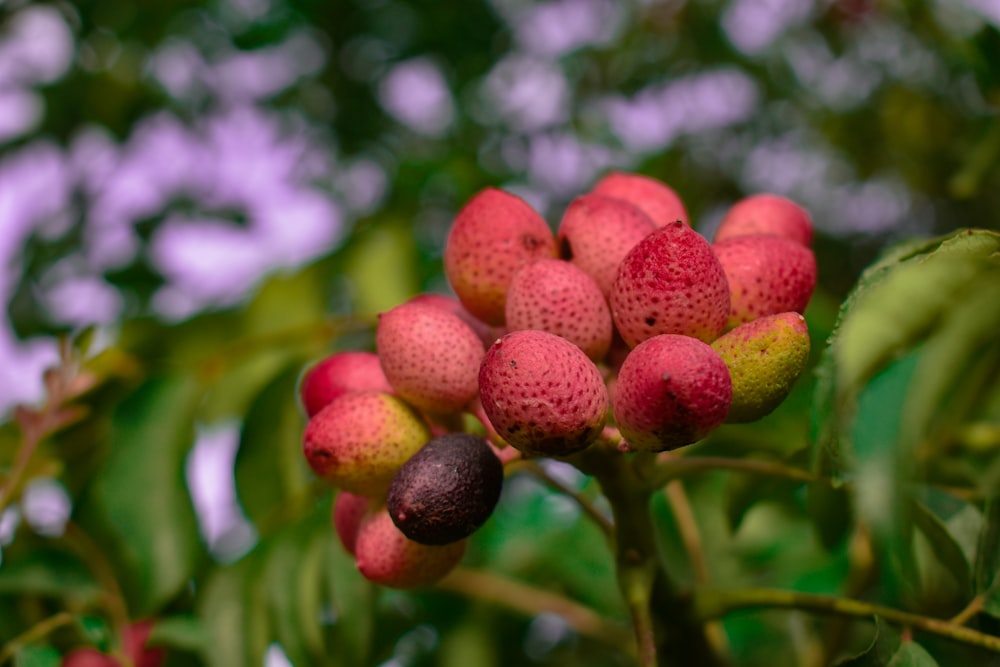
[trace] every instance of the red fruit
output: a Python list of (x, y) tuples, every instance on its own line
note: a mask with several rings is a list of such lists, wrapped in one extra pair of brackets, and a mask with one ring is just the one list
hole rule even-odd
[(766, 193), (749, 196), (735, 203), (725, 215), (714, 237), (716, 243), (732, 238), (754, 235), (775, 235), (795, 240), (807, 247), (811, 246), (813, 234), (813, 227), (810, 215), (806, 210), (791, 200), (781, 196)]
[(443, 294), (427, 292), (419, 294), (409, 299), (406, 303), (417, 303), (432, 306), (451, 313), (457, 316), (471, 328), (480, 338), (485, 346), (490, 345), (498, 336), (495, 328), (490, 326), (473, 316), (461, 303), (457, 298)]
[(385, 506), (365, 516), (357, 535), (355, 556), (357, 568), (364, 577), (376, 584), (399, 589), (408, 589), (432, 584), (448, 573), (459, 563), (465, 552), (467, 540), (461, 540), (444, 545), (425, 545), (408, 539), (394, 524)]
[(392, 393), (393, 389), (385, 377), (377, 355), (366, 351), (341, 351), (333, 354), (317, 362), (306, 371), (301, 380), (299, 387), (300, 398), (307, 415), (311, 417), (332, 401), (347, 392), (372, 390)]
[(706, 343), (686, 336), (664, 334), (647, 339), (632, 350), (618, 373), (615, 392), (614, 415), (618, 428), (632, 450), (665, 451), (693, 443), (703, 438), (725, 420), (732, 398), (732, 384), (727, 366), (720, 356)]
[[(160, 667), (166, 658), (166, 649), (159, 647), (147, 648), (146, 644), (154, 626), (154, 621), (150, 620), (136, 621), (127, 626), (122, 637), (123, 651), (131, 660), (134, 667)], [(62, 659), (62, 667), (120, 667), (119, 661), (113, 657), (92, 648), (81, 648), (73, 651)]]
[(120, 663), (116, 659), (93, 648), (82, 648), (74, 650), (63, 658), (61, 663), (62, 667), (120, 667)]
[(303, 436), (303, 454), (315, 473), (337, 487), (364, 496), (383, 496), (387, 491), (393, 475), (404, 462), (430, 439), (428, 428), (419, 415), (407, 404), (397, 397), (379, 392), (348, 393), (324, 408), (309, 420)]
[(332, 518), (335, 530), (342, 545), (347, 552), (354, 556), (357, 534), (362, 520), (371, 505), (371, 498), (354, 494), (343, 490), (338, 492), (334, 504)]
[(632, 173), (612, 172), (600, 180), (592, 189), (593, 193), (624, 200), (633, 204), (645, 212), (657, 227), (662, 227), (679, 220), (685, 224), (689, 224), (689, 218), (683, 203), (675, 191), (663, 182), (650, 177)]
[(581, 269), (591, 277), (607, 298), (620, 262), (632, 247), (656, 229), (654, 223), (640, 208), (624, 200), (597, 194), (586, 194), (575, 199), (566, 210), (559, 227), (557, 236), (561, 258), (570, 262)]
[(432, 413), (442, 414), (461, 411), (478, 393), (478, 367), (485, 351), (482, 341), (476, 333), (456, 315), (442, 309), (419, 303), (405, 303), (379, 316), (376, 334), (376, 346), (384, 373), (397, 394), (417, 407)]
[(681, 334), (709, 342), (723, 332), (730, 309), (728, 284), (722, 266), (705, 239), (683, 223), (676, 222), (657, 230), (645, 238), (628, 253), (620, 265), (609, 299), (615, 324), (622, 337), (630, 347), (658, 334)]
[(537, 329), (558, 335), (572, 342), (594, 361), (602, 359), (610, 348), (613, 326), (609, 309), (601, 291), (588, 275), (572, 264), (558, 259), (542, 259), (520, 268), (514, 276), (509, 287), (506, 308), (506, 319), (509, 330)]
[(760, 235), (732, 238), (714, 245), (713, 249), (726, 274), (731, 295), (731, 308), (726, 328), (731, 328), (760, 317), (787, 312), (804, 312), (817, 281), (817, 268), (813, 251), (800, 243), (784, 237)]
[(472, 198), (458, 214), (449, 233), (444, 252), (444, 267), (449, 283), (461, 302), (470, 313), (488, 324), (497, 326), (504, 324), (504, 311), (507, 287), (515, 271), (521, 266), (536, 259), (556, 256), (555, 239), (545, 220), (525, 202), (513, 194), (493, 188), (486, 188)]
[(603, 430), (609, 407), (608, 394), (601, 374), (595, 365), (579, 348), (559, 336), (538, 330), (523, 330), (507, 334), (491, 346), (483, 360), (479, 376), (480, 396), (484, 411), (498, 434), (523, 453), (550, 456), (563, 456), (587, 448)]

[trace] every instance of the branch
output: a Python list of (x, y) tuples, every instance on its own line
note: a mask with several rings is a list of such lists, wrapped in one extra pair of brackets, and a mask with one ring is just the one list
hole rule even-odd
[(62, 626), (72, 623), (74, 619), (73, 615), (67, 612), (60, 612), (41, 621), (7, 642), (0, 649), (0, 665), (13, 658), (19, 649), (43, 638)]
[(985, 649), (1000, 654), (1000, 637), (987, 634), (958, 625), (952, 621), (924, 616), (884, 606), (846, 598), (774, 589), (706, 590), (693, 592), (692, 606), (697, 616), (705, 620), (722, 617), (732, 611), (755, 608), (785, 608), (869, 619), (876, 616), (896, 625), (919, 630)]
[(627, 627), (605, 618), (593, 609), (554, 593), (533, 587), (527, 584), (491, 573), (461, 568), (457, 568), (438, 583), (437, 588), (475, 599), (488, 601), (529, 616), (535, 616), (542, 613), (553, 613), (564, 619), (577, 633), (603, 642), (620, 649), (632, 645), (631, 633)]
[(659, 489), (671, 481), (699, 471), (740, 471), (780, 477), (807, 482), (821, 481), (819, 477), (805, 470), (776, 462), (746, 458), (742, 459), (722, 457), (697, 457), (669, 456), (658, 460), (654, 467), (645, 476), (651, 488)]
[(614, 526), (611, 520), (595, 506), (591, 499), (581, 493), (549, 475), (535, 460), (522, 459), (511, 462), (508, 466), (512, 473), (521, 470), (533, 475), (552, 489), (570, 496), (580, 507), (585, 514), (591, 518), (609, 540), (614, 538)]

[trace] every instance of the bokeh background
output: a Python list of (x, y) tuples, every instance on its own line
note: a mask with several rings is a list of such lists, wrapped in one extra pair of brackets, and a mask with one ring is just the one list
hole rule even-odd
[[(857, 275), (891, 242), (971, 226), (997, 229), (1000, 209), (1000, 3), (995, 0), (465, 0), (180, 0), (41, 2), (0, 0), (0, 294), (6, 307), (0, 331), (0, 411), (43, 399), (42, 371), (57, 360), (57, 337), (87, 331), (93, 350), (124, 347), (151, 364), (228, 348), (244, 333), (276, 330), (325, 316), (371, 315), (420, 290), (447, 291), (440, 264), (443, 241), (456, 210), (480, 188), (499, 185), (524, 197), (556, 227), (564, 207), (608, 169), (640, 171), (666, 181), (682, 195), (696, 228), (709, 237), (727, 207), (744, 194), (768, 190), (796, 199), (813, 213), (821, 280), (810, 317), (819, 343)], [(195, 418), (198, 438), (183, 462), (206, 548), (218, 562), (231, 562), (255, 546), (259, 527), (232, 479), (233, 462), (263, 392), (290, 388), (303, 361), (354, 339), (329, 336), (242, 367)], [(9, 545), (25, 514), (36, 529), (58, 534), (84, 481), (44, 474), (0, 520), (0, 545)], [(540, 661), (569, 635), (557, 619), (540, 616), (526, 632), (523, 649)], [(557, 523), (575, 517), (574, 509), (533, 488), (521, 500)], [(399, 665), (437, 641), (435, 630), (420, 626), (397, 645)], [(780, 420), (801, 427), (802, 400)], [(554, 467), (570, 484), (583, 483), (569, 471)], [(610, 574), (603, 560), (585, 572)]]

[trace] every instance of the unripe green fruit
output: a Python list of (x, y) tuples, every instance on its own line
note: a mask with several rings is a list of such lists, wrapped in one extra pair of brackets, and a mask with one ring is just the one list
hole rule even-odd
[(443, 545), (468, 537), (490, 517), (499, 499), (504, 476), (502, 463), (484, 439), (470, 434), (450, 433), (432, 439), (402, 466), (393, 479), (386, 502), (389, 513), (397, 527), (410, 539), (426, 545)]
[(379, 392), (361, 392), (344, 395), (317, 413), (307, 424), (303, 439), (303, 451), (307, 461), (315, 473), (335, 486), (359, 495), (380, 496), (386, 493), (393, 475), (430, 437), (429, 428), (413, 408), (397, 397)]
[(424, 545), (409, 539), (396, 527), (384, 506), (365, 517), (359, 529), (355, 546), (356, 565), (360, 573), (368, 580), (380, 585), (400, 589), (408, 589), (432, 584), (452, 570), (460, 561), (465, 553), (467, 541), (462, 540), (441, 546)]
[(726, 422), (741, 423), (754, 421), (768, 415), (786, 398), (795, 382), (807, 365), (810, 349), (810, 341), (805, 319), (798, 313), (791, 312), (760, 318), (736, 327), (711, 344), (729, 368), (733, 386), (733, 399)]

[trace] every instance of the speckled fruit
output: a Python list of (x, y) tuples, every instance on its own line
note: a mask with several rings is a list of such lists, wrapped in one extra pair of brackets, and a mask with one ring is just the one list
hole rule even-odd
[(577, 345), (591, 359), (597, 361), (603, 358), (610, 347), (613, 327), (610, 311), (603, 295), (598, 287), (588, 275), (572, 264), (558, 259), (542, 259), (522, 267), (514, 275), (509, 287), (506, 306), (506, 319), (509, 330), (537, 329), (558, 335)]
[(402, 464), (430, 439), (428, 427), (412, 407), (397, 397), (379, 392), (361, 392), (346, 394), (325, 407), (309, 420), (304, 432), (303, 449), (306, 460), (315, 473), (335, 486), (359, 495), (380, 496), (387, 492), (392, 477)]
[(634, 173), (612, 172), (601, 179), (592, 189), (593, 193), (625, 200), (642, 209), (652, 220), (657, 227), (662, 227), (679, 220), (685, 224), (689, 224), (688, 214), (681, 199), (673, 189), (666, 184), (654, 178)]
[(483, 343), (477, 334), (457, 316), (445, 310), (424, 304), (411, 302), (402, 304), (380, 315), (376, 332), (376, 347), (385, 376), (398, 395), (413, 405), (429, 412), (442, 414), (461, 411), (478, 392), (478, 368), (485, 351)]
[(754, 235), (777, 235), (797, 241), (807, 247), (811, 246), (813, 235), (813, 227), (810, 215), (806, 210), (790, 199), (778, 195), (763, 193), (747, 197), (735, 203), (725, 215), (714, 237), (716, 243), (732, 238)]
[(409, 539), (396, 527), (384, 506), (365, 517), (358, 532), (355, 555), (357, 568), (364, 577), (376, 584), (399, 589), (409, 589), (432, 584), (448, 573), (461, 561), (468, 541), (462, 540), (441, 546), (424, 545)]
[(651, 218), (635, 205), (621, 199), (591, 193), (578, 197), (569, 205), (561, 221), (557, 234), (560, 257), (578, 267), (591, 277), (606, 297), (610, 292), (619, 264), (631, 248), (656, 229)]
[(718, 352), (729, 369), (733, 387), (733, 400), (726, 422), (743, 423), (757, 420), (772, 412), (788, 395), (794, 383), (806, 367), (810, 350), (810, 339), (805, 320), (800, 314), (792, 312), (763, 317), (736, 327), (712, 343), (711, 347)]
[(497, 328), (489, 325), (473, 316), (461, 303), (457, 298), (439, 293), (428, 293), (420, 293), (409, 299), (406, 303), (417, 303), (436, 307), (456, 315), (464, 322), (478, 335), (485, 346), (490, 345), (498, 337)]
[(536, 259), (557, 256), (554, 235), (543, 218), (523, 200), (512, 194), (495, 188), (487, 188), (478, 193), (459, 212), (449, 232), (444, 251), (444, 267), (448, 281), (461, 302), (471, 314), (490, 325), (498, 326), (504, 323), (504, 311), (507, 287), (514, 272), (521, 266)]
[(524, 330), (507, 334), (491, 346), (483, 360), (479, 376), (480, 396), (484, 410), (495, 430), (509, 443), (524, 453), (547, 456), (564, 456), (586, 448), (594, 441), (603, 429), (609, 408), (608, 394), (601, 374), (595, 365), (578, 347), (556, 335), (536, 330)]
[(713, 249), (725, 272), (731, 295), (731, 308), (726, 327), (731, 328), (764, 316), (786, 312), (804, 312), (816, 284), (817, 268), (813, 252), (799, 242), (778, 236), (761, 235), (734, 238), (714, 244)]
[(499, 499), (504, 477), (503, 466), (495, 453), (483, 438), (466, 433), (450, 433), (433, 439), (403, 465), (393, 478), (386, 502), (389, 513), (397, 527), (410, 539), (428, 545), (449, 544), (469, 536), (490, 517)]
[(373, 390), (391, 393), (393, 389), (384, 375), (378, 356), (371, 352), (363, 351), (342, 351), (330, 355), (316, 363), (306, 370), (299, 384), (299, 393), (302, 406), (310, 417), (335, 399), (347, 392)]
[(687, 336), (664, 334), (646, 340), (632, 350), (619, 371), (615, 392), (614, 415), (618, 427), (631, 449), (643, 451), (665, 451), (693, 443), (703, 438), (723, 422), (730, 407), (733, 391), (729, 372), (724, 361), (708, 344)]
[(707, 342), (713, 340), (723, 332), (730, 311), (729, 290), (725, 272), (706, 240), (688, 226), (675, 222), (657, 230), (638, 243), (621, 262), (609, 299), (615, 324), (622, 337), (630, 347), (658, 334), (679, 334), (693, 337)]
[(335, 530), (342, 545), (347, 552), (353, 555), (355, 551), (355, 545), (358, 531), (363, 518), (373, 503), (374, 499), (341, 490), (337, 494), (334, 504), (332, 519)]

